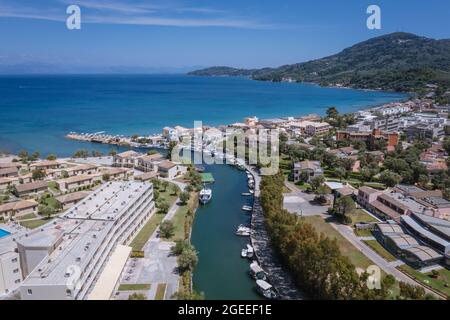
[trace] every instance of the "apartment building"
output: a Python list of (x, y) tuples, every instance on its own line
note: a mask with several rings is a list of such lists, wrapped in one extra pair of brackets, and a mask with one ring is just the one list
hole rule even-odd
[[(153, 191), (152, 183), (134, 182), (108, 182), (103, 185), (67, 211), (56, 221), (48, 224), (21, 237), (16, 240), (23, 273), (25, 278), (19, 288), (21, 299), (26, 300), (55, 299), (60, 300), (88, 299), (98, 279), (107, 265), (120, 271), (123, 269), (125, 262), (116, 265), (109, 265), (109, 259), (121, 245), (127, 244), (140, 229), (146, 221), (154, 212)], [(109, 280), (117, 282), (121, 272), (116, 272), (117, 278)], [(110, 296), (112, 292), (103, 293)]]

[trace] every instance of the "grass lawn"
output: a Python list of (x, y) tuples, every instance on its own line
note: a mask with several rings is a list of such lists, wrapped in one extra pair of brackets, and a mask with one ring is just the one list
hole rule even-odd
[(315, 227), (317, 231), (323, 233), (327, 236), (331, 238), (335, 238), (342, 254), (348, 257), (354, 266), (365, 269), (369, 266), (375, 264), (363, 254), (348, 241), (336, 230), (321, 217), (319, 216), (309, 216), (304, 218), (306, 222), (310, 223)]
[[(397, 267), (402, 271), (408, 274), (420, 282), (438, 291), (447, 296), (448, 300), (450, 297), (450, 270), (445, 269), (438, 270), (438, 278), (431, 278), (432, 273), (425, 273), (425, 274), (415, 270), (409, 266), (405, 265)], [(447, 287), (445, 286), (447, 283)]]
[(378, 220), (373, 217), (365, 212), (365, 211), (360, 209), (356, 209), (350, 214), (348, 215), (351, 217), (352, 221), (352, 225), (354, 225), (357, 223), (365, 222), (367, 223), (374, 222), (378, 222)]
[(58, 186), (57, 182), (53, 181), (51, 181), (48, 183), (48, 187), (54, 192), (59, 193), (60, 191), (58, 187)]
[(32, 219), (37, 217), (34, 213), (30, 213), (19, 217), (14, 218), (17, 220), (21, 220)]
[(133, 251), (141, 251), (144, 246), (163, 219), (165, 215), (166, 214), (154, 213), (153, 215), (147, 222), (144, 226), (138, 233), (132, 241), (130, 245), (131, 246)]
[[(132, 241), (130, 245), (133, 249), (133, 251), (141, 251), (144, 246), (159, 225), (163, 219), (165, 215), (157, 212), (155, 212), (151, 218), (147, 222), (144, 226), (138, 233)], [(158, 201), (163, 201), (167, 202), (171, 207), (177, 198), (177, 195), (173, 195), (171, 186), (169, 185), (165, 191), (160, 191)]]
[(33, 220), (20, 222), (21, 225), (25, 227), (30, 229), (34, 229), (39, 227), (51, 221), (51, 219), (41, 219), (37, 220)]
[(368, 237), (373, 236), (371, 231), (367, 229), (354, 229), (354, 232), (357, 236), (362, 237)]
[(174, 216), (171, 220), (175, 228), (174, 234), (171, 238), (172, 241), (185, 239), (185, 225), (187, 217), (187, 213), (190, 209), (192, 213), (195, 211), (198, 204), (198, 197), (196, 193), (192, 192), (189, 200), (187, 204), (183, 206), (180, 206)]
[(295, 183), (296, 187), (301, 190), (305, 191), (306, 190), (310, 187), (310, 184), (308, 183)]
[(155, 296), (155, 300), (164, 300), (165, 293), (166, 291), (166, 286), (168, 286), (164, 283), (160, 283), (157, 288)]
[(151, 286), (151, 284), (120, 284), (119, 288), (117, 289), (120, 291), (134, 291), (145, 290), (149, 290)]
[(376, 252), (387, 261), (389, 262), (397, 260), (397, 258), (388, 251), (376, 240), (369, 240), (365, 241), (362, 241), (366, 244)]

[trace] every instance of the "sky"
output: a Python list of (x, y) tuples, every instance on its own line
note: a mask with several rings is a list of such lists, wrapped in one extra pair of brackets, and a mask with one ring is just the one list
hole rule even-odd
[[(330, 55), (358, 42), (380, 35), (398, 31), (410, 32), (437, 39), (450, 38), (450, 2), (446, 0), (413, 1), (409, 0), (341, 0), (200, 0), (196, 1), (176, 0), (0, 0), (0, 65), (33, 64), (46, 64), (68, 66), (177, 68), (222, 65), (247, 68), (274, 66), (306, 61)], [(381, 8), (381, 30), (370, 30), (366, 27), (367, 7), (374, 4)], [(66, 26), (68, 5), (78, 5), (81, 10), (81, 30), (68, 30)]]

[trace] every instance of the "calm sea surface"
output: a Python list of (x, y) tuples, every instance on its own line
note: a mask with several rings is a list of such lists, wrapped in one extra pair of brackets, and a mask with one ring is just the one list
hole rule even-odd
[(103, 131), (114, 134), (142, 134), (159, 133), (163, 127), (179, 125), (193, 127), (193, 120), (202, 120), (204, 124), (211, 125), (227, 124), (240, 121), (245, 117), (255, 115), (261, 118), (304, 115), (310, 113), (323, 114), (327, 107), (336, 105), (341, 112), (352, 111), (366, 107), (404, 98), (404, 95), (396, 93), (370, 92), (342, 89), (322, 88), (315, 85), (261, 82), (240, 78), (218, 77), (192, 77), (180, 75), (151, 75), (147, 76), (131, 75), (115, 75), (93, 76), (0, 76), (0, 150), (14, 152), (23, 149), (38, 151), (42, 154), (53, 153), (63, 156), (71, 155), (75, 149), (82, 148), (107, 150), (106, 146), (93, 145), (66, 140), (63, 136), (71, 131), (84, 132), (94, 132)]

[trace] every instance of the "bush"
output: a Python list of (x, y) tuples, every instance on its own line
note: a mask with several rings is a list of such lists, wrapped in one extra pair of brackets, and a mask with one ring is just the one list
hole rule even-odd
[(163, 221), (160, 226), (160, 234), (162, 237), (167, 239), (173, 236), (174, 234), (175, 228), (172, 222), (170, 221)]

